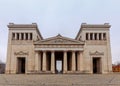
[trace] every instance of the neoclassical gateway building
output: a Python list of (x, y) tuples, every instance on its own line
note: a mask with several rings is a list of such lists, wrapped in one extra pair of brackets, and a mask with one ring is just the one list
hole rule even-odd
[[(49, 73), (53, 74), (60, 73), (66, 74), (75, 73), (92, 73), (90, 74), (97, 73), (108, 73), (112, 72), (111, 53), (110, 43), (110, 39), (109, 30), (110, 26), (108, 23), (102, 24), (90, 24), (82, 23), (82, 24), (79, 31), (76, 35), (75, 39), (65, 37), (59, 34), (56, 36), (44, 39), (41, 34), (36, 23), (28, 24), (17, 24), (11, 23), (8, 25), (9, 31), (8, 40), (7, 57), (6, 68), (6, 72), (7, 74), (26, 73), (26, 74), (31, 73), (39, 73), (37, 74), (45, 73)], [(57, 61), (59, 61), (59, 66), (61, 69), (59, 72), (57, 69), (57, 65), (58, 65)]]

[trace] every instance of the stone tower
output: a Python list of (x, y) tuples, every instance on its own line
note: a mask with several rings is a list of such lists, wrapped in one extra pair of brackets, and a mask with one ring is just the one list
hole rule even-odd
[[(26, 72), (33, 71), (34, 69), (34, 50), (33, 41), (41, 40), (42, 38), (42, 36), (41, 36), (36, 23), (28, 24), (18, 24), (10, 23), (8, 26), (9, 30), (8, 41), (7, 58), (6, 67), (6, 73), (18, 73), (18, 71), (20, 72), (24, 71)], [(17, 66), (17, 65), (21, 65), (19, 66), (22, 67), (24, 66), (23, 71), (22, 69), (21, 71), (20, 71)], [(27, 69), (28, 70), (24, 70), (26, 67)], [(30, 57), (29, 58), (29, 59), (26, 58)], [(22, 62), (24, 63), (21, 63)]]
[(96, 25), (91, 24), (93, 25), (90, 24), (82, 23), (80, 30), (76, 38), (76, 40), (81, 40), (85, 41), (84, 52), (83, 56), (84, 58), (84, 68), (85, 72), (91, 73), (98, 72), (103, 73), (107, 73), (112, 72), (112, 63), (111, 58), (112, 60), (111, 55), (110, 39), (109, 29), (111, 26), (107, 23), (99, 25), (95, 24)]

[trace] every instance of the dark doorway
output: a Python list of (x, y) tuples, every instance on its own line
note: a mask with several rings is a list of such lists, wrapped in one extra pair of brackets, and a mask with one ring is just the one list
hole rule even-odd
[(25, 73), (25, 57), (19, 57), (18, 60), (18, 72), (19, 74), (24, 73)]
[(93, 58), (93, 73), (96, 74), (100, 73), (100, 58)]
[(60, 74), (63, 73), (63, 52), (55, 52), (55, 68), (56, 74)]

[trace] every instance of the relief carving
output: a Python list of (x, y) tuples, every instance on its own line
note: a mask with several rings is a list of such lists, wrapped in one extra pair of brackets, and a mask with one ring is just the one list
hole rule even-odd
[(93, 52), (89, 52), (90, 55), (104, 55), (104, 52), (100, 52), (97, 51)]
[(57, 43), (62, 43), (67, 42), (65, 40), (61, 39), (57, 39), (52, 42)]
[(60, 36), (59, 34), (58, 36), (51, 38), (40, 41), (34, 42), (34, 44), (84, 44), (84, 42), (82, 41), (80, 41), (68, 38)]
[(16, 52), (13, 54), (18, 55), (28, 55), (28, 52), (18, 51), (20, 52)]

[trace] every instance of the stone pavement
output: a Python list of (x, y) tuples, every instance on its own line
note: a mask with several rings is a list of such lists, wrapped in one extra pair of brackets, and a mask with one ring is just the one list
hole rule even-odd
[(71, 74), (73, 75), (67, 74), (52, 74), (54, 75), (46, 74), (48, 75), (40, 74), (29, 75), (25, 74), (26, 75), (22, 74), (10, 75), (1, 74), (0, 77), (0, 86), (120, 86), (120, 74), (93, 74), (95, 75), (91, 74)]

